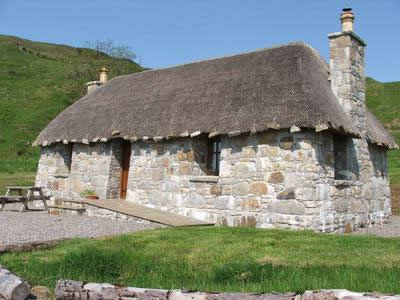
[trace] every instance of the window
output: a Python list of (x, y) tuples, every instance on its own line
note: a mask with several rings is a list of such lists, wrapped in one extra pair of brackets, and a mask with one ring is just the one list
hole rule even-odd
[(71, 144), (67, 144), (67, 145), (60, 143), (59, 143), (55, 146), (54, 150), (55, 166), (54, 176), (64, 177), (68, 177), (69, 174), (71, 170), (72, 155), (72, 151), (73, 145)]
[(343, 136), (335, 135), (333, 137), (334, 164), (334, 180), (354, 180), (358, 179), (358, 165), (353, 142), (352, 138), (347, 137)]
[(69, 144), (67, 150), (67, 154), (68, 152), (66, 159), (65, 158), (65, 163), (70, 173), (71, 169), (72, 160), (73, 150), (73, 144)]
[(218, 176), (219, 174), (220, 157), (221, 153), (221, 138), (219, 137), (216, 137), (208, 140), (207, 165), (208, 175), (213, 175)]

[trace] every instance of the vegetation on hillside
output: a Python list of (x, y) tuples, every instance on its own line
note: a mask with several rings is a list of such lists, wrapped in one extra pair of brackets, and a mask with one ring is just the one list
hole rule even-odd
[[(0, 172), (31, 171), (36, 171), (39, 148), (32, 148), (31, 144), (43, 128), (58, 114), (86, 93), (85, 83), (92, 80), (97, 80), (97, 70), (103, 65), (112, 67), (110, 77), (142, 71), (143, 68), (131, 60), (114, 58), (100, 51), (84, 48), (76, 48), (68, 46), (34, 42), (14, 37), (0, 35)], [(107, 49), (113, 51), (107, 43)]]
[(220, 227), (167, 229), (137, 233), (99, 240), (73, 240), (65, 242), (54, 249), (23, 253), (5, 254), (0, 257), (0, 262), (34, 285), (45, 285), (52, 289), (57, 279), (71, 279), (89, 282), (105, 282), (145, 288), (185, 289), (209, 291), (238, 291), (242, 292), (287, 291), (301, 292), (308, 289), (347, 289), (355, 291), (375, 291), (400, 294), (400, 251), (400, 238), (379, 238), (367, 236), (352, 236), (317, 234), (306, 232), (244, 228), (226, 228)]
[[(390, 131), (395, 138), (398, 145), (400, 145), (400, 82), (381, 83), (370, 78), (367, 78), (367, 86), (366, 90), (367, 100), (367, 106)], [(391, 182), (394, 184), (400, 185), (400, 150), (396, 150), (394, 151), (389, 151), (388, 156)]]

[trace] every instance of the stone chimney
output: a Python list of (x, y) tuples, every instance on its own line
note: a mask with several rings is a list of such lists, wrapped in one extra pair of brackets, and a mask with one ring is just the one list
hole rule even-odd
[(99, 71), (100, 76), (99, 77), (99, 81), (92, 81), (87, 83), (87, 92), (88, 94), (94, 91), (95, 89), (108, 81), (108, 77), (109, 69), (105, 68), (107, 67), (102, 67)]
[(351, 8), (344, 8), (340, 18), (342, 25), (342, 31), (328, 35), (330, 42), (330, 75), (331, 87), (338, 100), (344, 109), (356, 126), (362, 135), (365, 135), (366, 117), (365, 90), (365, 57), (364, 50), (366, 43), (357, 35), (353, 31), (355, 17)]

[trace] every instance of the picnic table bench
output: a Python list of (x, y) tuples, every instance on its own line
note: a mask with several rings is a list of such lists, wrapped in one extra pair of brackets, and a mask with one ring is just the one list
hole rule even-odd
[[(26, 186), (10, 186), (12, 187), (7, 187), (7, 191), (5, 195), (0, 197), (0, 211), (2, 211), (5, 205), (11, 203), (22, 203), (23, 205), (20, 212), (26, 211), (24, 210), (29, 210), (28, 203), (37, 200), (41, 200), (43, 203), (46, 210), (48, 210), (47, 202), (46, 202), (49, 198), (44, 195), (42, 187)], [(13, 193), (19, 195), (10, 195)]]

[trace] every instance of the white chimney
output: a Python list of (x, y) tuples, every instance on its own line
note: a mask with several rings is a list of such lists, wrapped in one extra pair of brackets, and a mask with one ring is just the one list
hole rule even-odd
[(106, 83), (108, 81), (108, 77), (109, 69), (105, 68), (107, 67), (102, 67), (100, 70), (100, 76), (99, 81), (102, 83)]
[(92, 81), (87, 83), (87, 92), (88, 94), (94, 91), (95, 89), (108, 81), (108, 77), (109, 69), (105, 68), (107, 67), (102, 67), (99, 71), (100, 75), (99, 76), (99, 81)]
[(342, 31), (343, 32), (349, 31), (353, 31), (353, 28), (355, 17), (353, 13), (351, 8), (344, 8), (341, 15)]

